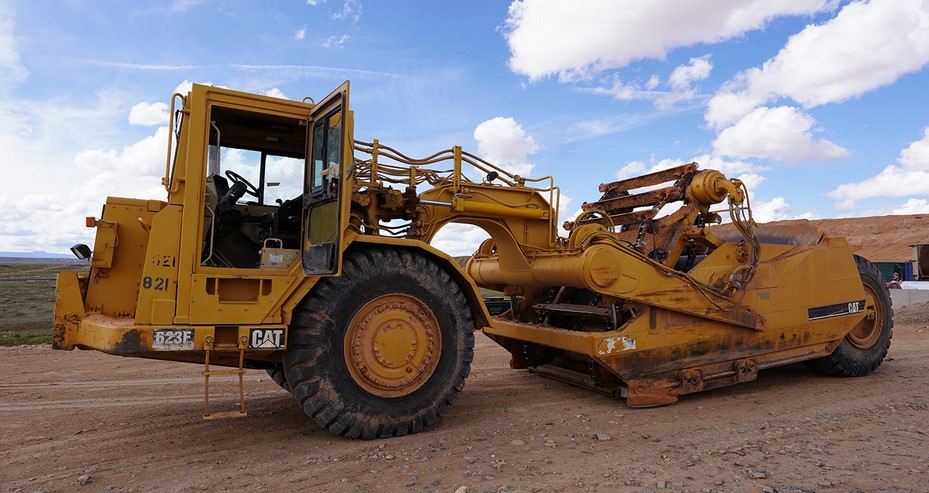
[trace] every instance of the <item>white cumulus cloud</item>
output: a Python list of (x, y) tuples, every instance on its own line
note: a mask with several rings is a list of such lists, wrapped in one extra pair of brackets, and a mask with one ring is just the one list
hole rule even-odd
[(858, 1), (848, 4), (832, 19), (820, 25), (810, 25), (791, 37), (777, 55), (762, 65), (741, 73), (710, 102), (706, 120), (715, 129), (731, 124), (754, 107), (782, 97), (790, 98), (807, 108), (848, 100), (880, 87), (893, 83), (902, 75), (916, 71), (929, 64), (929, 0), (873, 0), (866, 2)]
[(896, 215), (925, 214), (929, 213), (929, 202), (925, 199), (919, 199), (911, 198), (905, 203), (891, 211), (891, 214)]
[(653, 74), (646, 83), (644, 88), (635, 83), (624, 83), (616, 73), (603, 78), (598, 85), (591, 87), (579, 87), (579, 91), (588, 93), (608, 96), (615, 100), (621, 101), (638, 100), (652, 100), (656, 108), (663, 110), (669, 110), (679, 103), (696, 99), (697, 91), (693, 84), (707, 78), (713, 66), (709, 59), (709, 54), (701, 57), (691, 58), (688, 63), (675, 68), (669, 76), (666, 83), (662, 83), (661, 78)]
[(814, 219), (813, 215), (809, 213), (798, 214), (794, 212), (789, 203), (782, 197), (776, 197), (769, 201), (752, 202), (752, 209), (753, 219), (759, 223), (765, 223), (774, 221), (794, 219)]
[(528, 160), (528, 156), (538, 151), (539, 147), (535, 140), (525, 132), (522, 126), (510, 117), (496, 117), (477, 124), (472, 137), (478, 142), (478, 153), (486, 160), (514, 174), (522, 176), (529, 176), (534, 166)]
[[(649, 173), (651, 172), (663, 170), (677, 165), (679, 164), (664, 165), (672, 160), (663, 160), (659, 163), (651, 166), (640, 161), (633, 161), (628, 163), (619, 169), (615, 175), (617, 180), (622, 180)], [(677, 163), (684, 164), (684, 161), (674, 161)]]
[[(154, 134), (121, 149), (92, 149), (83, 151), (77, 154), (74, 161), (78, 168), (100, 174), (111, 173), (126, 176), (120, 176), (127, 178), (131, 176), (136, 177), (133, 181), (138, 183), (146, 177), (160, 177), (164, 172), (165, 156), (168, 132), (167, 127), (159, 127)], [(123, 181), (114, 181), (109, 185), (123, 184)]]
[(341, 48), (350, 40), (350, 36), (348, 34), (344, 34), (341, 36), (331, 36), (322, 42), (322, 47), (327, 48)]
[(286, 95), (283, 92), (283, 91), (275, 87), (263, 93), (264, 95), (276, 98), (283, 99), (288, 99)]
[(656, 75), (652, 75), (647, 82), (645, 86), (646, 90), (653, 90), (658, 87), (658, 86), (661, 82), (661, 78), (660, 77)]
[(344, 0), (342, 7), (331, 15), (331, 20), (351, 20), (357, 23), (360, 19), (362, 14), (362, 5), (360, 0)]
[(917, 195), (929, 195), (929, 126), (924, 131), (921, 139), (913, 142), (906, 148), (901, 151), (896, 163), (887, 166), (877, 175), (856, 183), (843, 184), (828, 193), (827, 196), (837, 201), (837, 207), (850, 210), (859, 200), (877, 197), (903, 197)]
[(128, 120), (131, 125), (147, 126), (162, 125), (166, 124), (169, 118), (168, 111), (168, 104), (161, 102), (151, 103), (141, 102), (131, 108)]
[(929, 0), (872, 0), (850, 2), (835, 17), (821, 24), (808, 26), (790, 38), (778, 54), (761, 65), (744, 71), (723, 86), (708, 103), (705, 119), (709, 127), (720, 131), (714, 145), (714, 152), (740, 157), (752, 156), (791, 162), (837, 160), (847, 157), (847, 150), (827, 140), (813, 138), (814, 120), (808, 114), (790, 106), (767, 107), (777, 100), (790, 99), (807, 109), (831, 103), (841, 102), (894, 82), (903, 75), (919, 70), (929, 64)]
[(465, 224), (456, 224), (452, 223), (442, 227), (436, 234), (430, 244), (449, 255), (454, 256), (470, 256), (476, 251), (481, 242), (490, 237), (486, 232), (476, 226)]
[(680, 66), (675, 69), (669, 77), (668, 81), (672, 88), (680, 90), (685, 90), (689, 88), (692, 82), (702, 80), (708, 77), (712, 68), (712, 65), (709, 60), (709, 54), (704, 56), (690, 59), (689, 64)]
[(23, 251), (42, 250), (52, 252), (66, 252), (71, 245), (80, 242), (92, 244), (92, 231), (84, 227), (83, 218), (87, 216), (99, 216), (100, 210), (108, 195), (149, 199), (165, 199), (166, 193), (159, 181), (164, 171), (165, 150), (168, 136), (167, 127), (160, 127), (153, 134), (133, 144), (117, 149), (92, 149), (78, 153), (74, 159), (75, 168), (83, 171), (71, 186), (56, 194), (30, 193), (14, 198), (0, 197), (0, 251)]
[(668, 79), (668, 83), (671, 89), (669, 93), (662, 95), (655, 100), (655, 106), (661, 109), (669, 109), (679, 102), (688, 101), (694, 99), (696, 95), (696, 90), (692, 83), (706, 79), (709, 75), (713, 66), (709, 59), (709, 55), (696, 58), (691, 58), (688, 64), (679, 66), (673, 70)]
[(718, 155), (740, 158), (753, 157), (791, 162), (812, 161), (831, 161), (843, 159), (850, 154), (847, 150), (826, 139), (816, 139), (813, 134), (814, 119), (793, 107), (780, 106), (775, 108), (761, 107), (756, 108), (732, 126), (721, 131), (713, 143), (713, 152)]
[[(770, 171), (768, 167), (762, 166), (746, 161), (726, 159), (722, 157), (704, 154), (688, 160), (676, 159), (663, 159), (656, 162), (646, 163), (639, 161), (635, 161), (628, 163), (618, 170), (616, 174), (617, 181), (645, 174), (661, 171), (693, 162), (698, 163), (698, 170), (706, 170), (711, 169), (719, 171), (728, 177), (738, 179), (745, 183), (750, 193), (762, 185), (765, 179), (760, 173)], [(664, 184), (643, 188), (639, 191), (660, 187)]]
[(591, 0), (584, 2), (568, 0), (516, 0), (509, 7), (505, 34), (511, 53), (508, 66), (516, 73), (527, 76), (532, 82), (556, 74), (563, 80), (577, 80), (608, 69), (620, 68), (634, 60), (647, 58), (662, 59), (671, 49), (695, 44), (720, 42), (763, 27), (773, 18), (788, 15), (807, 15), (833, 8), (836, 0), (717, 0), (711, 3), (686, 0), (668, 0), (660, 2), (644, 2), (637, 0)]
[[(736, 83), (731, 82), (724, 85), (722, 89), (708, 101), (705, 115), (705, 119), (709, 127), (718, 130), (736, 123), (742, 118), (752, 112), (759, 105), (760, 100), (751, 96), (744, 92), (735, 92), (730, 90)], [(741, 75), (736, 79), (742, 79)]]

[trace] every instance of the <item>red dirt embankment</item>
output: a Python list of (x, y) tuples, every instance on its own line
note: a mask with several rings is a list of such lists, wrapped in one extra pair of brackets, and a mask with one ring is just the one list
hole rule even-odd
[(911, 245), (918, 243), (929, 243), (929, 215), (895, 215), (893, 216), (882, 216), (834, 219), (777, 221), (766, 224), (773, 225), (784, 225), (805, 222), (822, 230), (831, 236), (845, 236), (851, 244), (862, 247), (858, 253), (873, 262), (898, 262), (911, 260), (913, 256)]

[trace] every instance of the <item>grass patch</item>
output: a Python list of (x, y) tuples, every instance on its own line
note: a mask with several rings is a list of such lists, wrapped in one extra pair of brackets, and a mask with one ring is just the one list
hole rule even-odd
[[(50, 334), (53, 321), (53, 310), (55, 302), (55, 278), (58, 271), (69, 271), (86, 272), (90, 269), (86, 263), (39, 263), (0, 261), (0, 331), (3, 335), (3, 341), (0, 345), (37, 344), (48, 342), (50, 335), (35, 342), (29, 342), (42, 333)], [(22, 340), (27, 342), (5, 342)]]
[(486, 299), (487, 298), (503, 298), (507, 296), (502, 292), (479, 287), (479, 291), (481, 296)]
[(53, 335), (50, 333), (45, 333), (5, 331), (0, 331), (0, 346), (4, 347), (26, 345), (34, 345), (51, 344)]
[(89, 265), (85, 263), (76, 263), (72, 262), (64, 263), (38, 263), (16, 262), (0, 262), (0, 278), (11, 277), (54, 277), (60, 271), (68, 271), (85, 272), (89, 271)]
[(0, 326), (0, 330), (20, 329), (25, 328), (15, 326), (26, 322), (51, 321), (55, 298), (55, 282), (50, 280), (25, 280), (21, 281), (0, 281), (0, 319), (6, 327)]

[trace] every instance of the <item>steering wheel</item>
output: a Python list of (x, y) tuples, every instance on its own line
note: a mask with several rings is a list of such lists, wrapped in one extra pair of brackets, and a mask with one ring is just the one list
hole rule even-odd
[(260, 194), (257, 188), (251, 183), (243, 177), (237, 173), (231, 170), (226, 170), (224, 173), (226, 177), (230, 179), (234, 183), (242, 183), (246, 187), (245, 192), (250, 195), (256, 198), (260, 198)]

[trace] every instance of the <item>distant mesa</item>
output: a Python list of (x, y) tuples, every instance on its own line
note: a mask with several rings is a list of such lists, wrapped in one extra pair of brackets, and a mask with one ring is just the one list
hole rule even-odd
[(87, 262), (84, 260), (80, 260), (69, 254), (51, 253), (43, 251), (23, 252), (10, 252), (0, 251), (0, 261), (13, 262), (53, 263)]
[(62, 258), (74, 258), (73, 255), (56, 253), (51, 253), (43, 251), (23, 252), (4, 252), (0, 251), (0, 257), (19, 258), (53, 258), (57, 259)]

